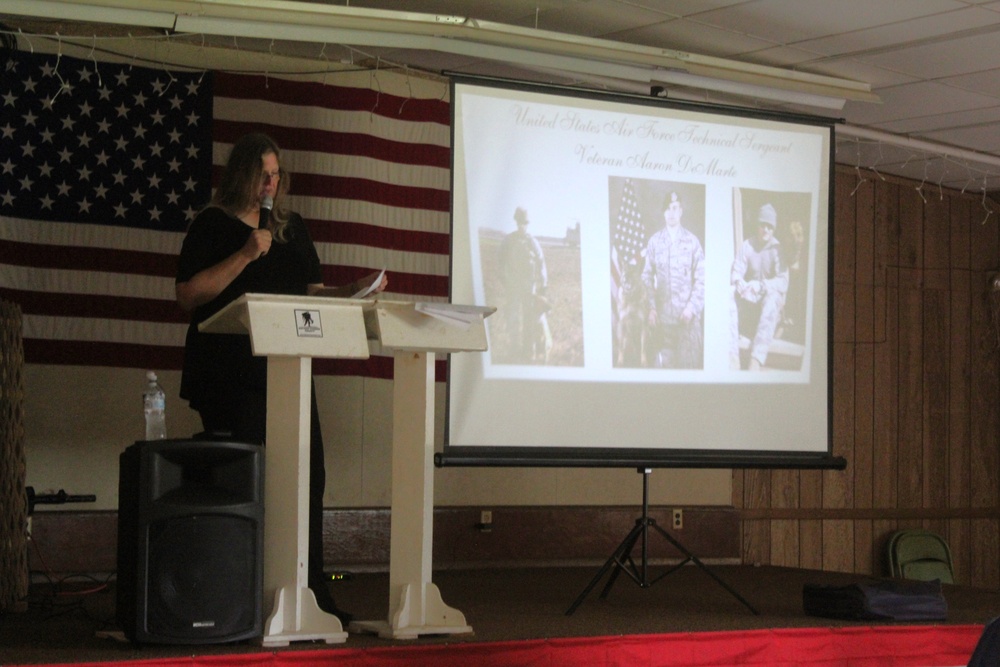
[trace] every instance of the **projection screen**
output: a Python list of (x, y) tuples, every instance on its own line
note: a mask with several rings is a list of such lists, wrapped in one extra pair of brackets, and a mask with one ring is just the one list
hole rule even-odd
[(455, 79), (452, 92), (453, 125), (452, 302), (497, 307), (486, 323), (490, 350), (482, 354), (454, 354), (450, 356), (445, 447), (437, 465), (503, 465), (705, 467), (841, 467), (842, 461), (831, 456), (830, 403), (832, 120), (807, 116), (771, 114), (491, 80)]

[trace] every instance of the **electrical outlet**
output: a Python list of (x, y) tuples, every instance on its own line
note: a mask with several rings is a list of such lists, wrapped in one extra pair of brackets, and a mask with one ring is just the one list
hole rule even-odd
[(475, 526), (481, 533), (488, 533), (492, 532), (492, 511), (488, 510), (482, 510), (480, 516), (480, 522)]
[(683, 509), (674, 509), (672, 513), (672, 525), (673, 529), (678, 530), (683, 529)]

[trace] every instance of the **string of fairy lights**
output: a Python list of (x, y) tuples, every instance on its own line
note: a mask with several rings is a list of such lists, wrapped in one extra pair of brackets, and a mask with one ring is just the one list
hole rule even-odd
[[(86, 32), (87, 27), (52, 21), (50, 32), (15, 30), (0, 25), (0, 34), (6, 47), (33, 51), (37, 48), (60, 55), (69, 50), (96, 63), (98, 54), (132, 63), (158, 66), (164, 69), (199, 70), (203, 68), (187, 65), (175, 47), (187, 49), (189, 62), (203, 62), (206, 48), (221, 48), (237, 52), (237, 67), (226, 70), (263, 75), (312, 76), (330, 77), (347, 72), (370, 72), (373, 88), (381, 90), (378, 73), (384, 69), (405, 75), (408, 89), (411, 75), (444, 83), (448, 80), (438, 72), (427, 71), (377, 56), (355, 47), (341, 44), (281, 43), (282, 53), (277, 53), (275, 40), (228, 37), (200, 34), (170, 34), (151, 29), (135, 34), (122, 28), (123, 34), (100, 35)], [(857, 175), (857, 188), (870, 179), (893, 175), (913, 180), (917, 191), (926, 203), (928, 196), (942, 196), (946, 189), (980, 196), (985, 223), (994, 215), (996, 206), (991, 194), (1000, 191), (1000, 157), (853, 125), (837, 125), (836, 130), (835, 160), (840, 164), (853, 166)], [(76, 34), (60, 34), (59, 29), (76, 30)], [(46, 26), (46, 21), (32, 23), (33, 27)], [(241, 64), (241, 55), (249, 61)]]

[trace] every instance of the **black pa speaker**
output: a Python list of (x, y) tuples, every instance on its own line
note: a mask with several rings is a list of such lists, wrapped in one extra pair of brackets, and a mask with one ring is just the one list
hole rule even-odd
[(202, 644), (232, 642), (262, 635), (263, 541), (263, 449), (260, 445), (206, 440), (137, 441), (120, 455), (117, 566), (117, 619), (127, 639), (139, 643)]

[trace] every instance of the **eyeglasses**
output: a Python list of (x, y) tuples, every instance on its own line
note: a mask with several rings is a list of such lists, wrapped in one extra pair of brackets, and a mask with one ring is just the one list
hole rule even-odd
[(280, 170), (275, 172), (263, 172), (261, 176), (261, 181), (276, 181), (280, 179), (281, 175)]

